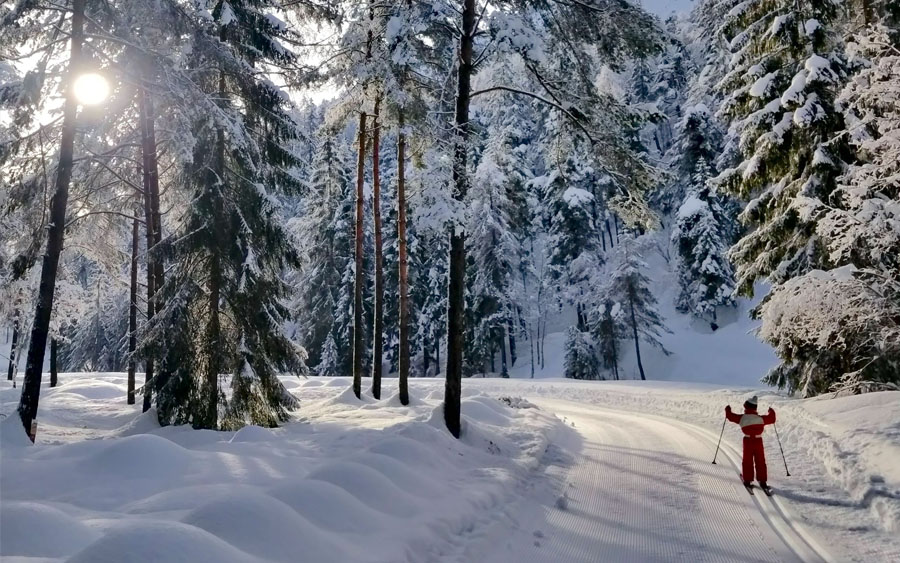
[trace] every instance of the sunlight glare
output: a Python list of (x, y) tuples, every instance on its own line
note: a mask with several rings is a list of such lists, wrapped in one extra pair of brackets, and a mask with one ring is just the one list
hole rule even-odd
[(107, 81), (101, 74), (95, 73), (86, 73), (77, 77), (73, 85), (75, 97), (80, 104), (86, 106), (96, 105), (102, 103), (107, 97), (109, 93), (109, 85)]

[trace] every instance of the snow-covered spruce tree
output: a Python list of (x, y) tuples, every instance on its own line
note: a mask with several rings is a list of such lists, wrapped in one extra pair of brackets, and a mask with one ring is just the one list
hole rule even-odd
[(680, 290), (676, 305), (679, 310), (707, 320), (714, 329), (717, 318), (716, 311), (719, 306), (734, 305), (734, 282), (732, 268), (727, 258), (727, 252), (730, 245), (728, 238), (728, 229), (722, 226), (727, 219), (726, 214), (719, 202), (719, 197), (707, 182), (712, 175), (705, 160), (701, 155), (696, 162), (696, 168), (685, 199), (678, 211), (676, 223), (671, 236), (678, 253), (678, 269)]
[(604, 263), (602, 236), (606, 235), (600, 222), (600, 211), (605, 209), (604, 192), (612, 189), (608, 176), (600, 174), (590, 163), (581, 150), (571, 150), (564, 166), (553, 170), (539, 182), (544, 184), (542, 197), (546, 210), (546, 227), (549, 232), (547, 250), (549, 255), (550, 277), (556, 285), (556, 292), (563, 301), (576, 307), (579, 330), (586, 330), (584, 310), (592, 300), (593, 275)]
[(332, 331), (329, 330), (326, 337), (323, 345), (322, 345), (318, 363), (315, 368), (316, 372), (319, 376), (332, 376), (341, 374), (346, 362), (341, 361)]
[(600, 378), (599, 363), (594, 343), (590, 333), (582, 331), (573, 326), (567, 329), (566, 337), (564, 367), (565, 377), (574, 379), (593, 380)]
[(337, 366), (348, 366), (351, 349), (348, 342), (340, 338), (346, 331), (346, 325), (349, 321), (345, 313), (338, 309), (342, 293), (347, 293), (343, 285), (344, 275), (352, 261), (353, 194), (352, 171), (346, 149), (339, 138), (327, 131), (322, 131), (305, 190), (307, 194), (302, 217), (290, 220), (291, 230), (295, 232), (302, 249), (302, 270), (297, 282), (300, 297), (297, 308), (303, 322), (301, 342), (309, 352), (309, 362), (312, 367), (318, 365), (329, 335), (335, 348)]
[(501, 376), (508, 377), (507, 343), (508, 331), (514, 316), (519, 293), (519, 278), (516, 274), (519, 258), (522, 252), (511, 221), (516, 210), (510, 194), (524, 187), (523, 172), (511, 151), (514, 147), (508, 129), (502, 124), (488, 129), (487, 145), (481, 155), (473, 177), (473, 183), (469, 196), (470, 223), (468, 228), (469, 256), (468, 293), (474, 304), (469, 311), (470, 343), (469, 358), (493, 363), (494, 352), (499, 347), (501, 359)]
[(640, 342), (642, 340), (660, 349), (665, 353), (669, 353), (659, 340), (662, 332), (669, 332), (665, 326), (664, 321), (657, 309), (657, 301), (649, 288), (650, 281), (643, 272), (647, 267), (640, 256), (642, 241), (626, 234), (616, 251), (609, 278), (604, 289), (599, 293), (603, 296), (600, 302), (604, 308), (617, 305), (623, 309), (627, 329), (634, 343), (637, 363), (641, 379), (646, 379), (641, 357)]
[(715, 182), (749, 201), (740, 218), (753, 227), (732, 249), (731, 256), (736, 265), (737, 287), (742, 294), (752, 294), (754, 281), (766, 277), (776, 285), (825, 264), (821, 240), (815, 235), (816, 207), (831, 198), (848, 152), (843, 119), (833, 102), (846, 73), (838, 34), (839, 6), (830, 0), (795, 1), (779, 0), (768, 2), (745, 2), (731, 10), (724, 28), (733, 52), (729, 70), (718, 86), (726, 96), (719, 113), (731, 122), (724, 154), (729, 158), (732, 144), (740, 151), (739, 163), (722, 171)]
[[(267, 14), (268, 2), (236, 1), (216, 3), (211, 13), (201, 9), (197, 15), (200, 22), (192, 36), (186, 64), (194, 70), (197, 94), (214, 101), (209, 114), (190, 113), (190, 108), (178, 108), (188, 114), (194, 143), (190, 160), (183, 165), (183, 180), (192, 202), (182, 219), (174, 246), (172, 275), (163, 288), (165, 307), (154, 318), (165, 352), (165, 370), (171, 374), (157, 393), (158, 416), (162, 424), (190, 423), (199, 428), (237, 427), (249, 422), (270, 427), (287, 418), (287, 410), (297, 403), (277, 379), (277, 373), (304, 370), (303, 353), (283, 334), (283, 321), (288, 314), (283, 302), (288, 289), (280, 277), (285, 267), (298, 264), (298, 257), (284, 228), (275, 194), (298, 189), (301, 183), (288, 172), (298, 159), (285, 148), (287, 141), (299, 134), (287, 111), (290, 102), (258, 69), (272, 64), (289, 75), (296, 57), (278, 41), (291, 34), (283, 23)], [(227, 404), (218, 385), (220, 374), (231, 372), (233, 395)], [(220, 406), (224, 406), (220, 424)]]
[(620, 342), (626, 335), (627, 325), (623, 309), (619, 303), (614, 303), (611, 299), (607, 299), (598, 308), (593, 311), (591, 333), (598, 349), (597, 351), (601, 361), (602, 367), (612, 372), (614, 380), (620, 380), (618, 367), (621, 355), (621, 346)]
[(783, 361), (765, 377), (768, 382), (808, 396), (832, 390), (865, 391), (899, 387), (900, 381), (900, 273), (900, 127), (900, 54), (898, 38), (888, 27), (875, 23), (847, 47), (850, 57), (865, 67), (846, 84), (838, 99), (844, 105), (849, 137), (860, 160), (847, 168), (830, 200), (818, 204), (816, 233), (825, 249), (827, 265), (837, 268), (826, 271), (816, 270), (780, 286), (759, 310), (763, 321), (760, 335), (775, 347)]

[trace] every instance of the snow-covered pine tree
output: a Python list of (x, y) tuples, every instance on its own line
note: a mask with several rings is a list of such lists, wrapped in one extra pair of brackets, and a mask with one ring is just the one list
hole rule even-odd
[(599, 363), (594, 343), (590, 333), (581, 331), (576, 326), (572, 326), (567, 329), (566, 337), (564, 367), (565, 377), (574, 379), (593, 380), (600, 378)]
[(660, 349), (665, 353), (669, 353), (659, 340), (663, 332), (669, 332), (657, 308), (657, 301), (649, 287), (650, 281), (644, 273), (647, 266), (643, 261), (640, 254), (644, 242), (626, 234), (616, 251), (609, 279), (601, 292), (602, 297), (601, 303), (606, 307), (618, 305), (623, 309), (627, 328), (634, 343), (638, 368), (641, 379), (646, 379), (641, 357), (640, 342), (642, 340)]
[(900, 217), (900, 111), (897, 104), (900, 94), (900, 37), (881, 21), (891, 22), (890, 11), (872, 4), (881, 10), (868, 15), (871, 25), (848, 45), (848, 56), (864, 66), (847, 84), (839, 96), (848, 126), (848, 135), (859, 160), (845, 169), (830, 200), (820, 202), (815, 233), (821, 240), (830, 270), (814, 270), (777, 288), (760, 309), (762, 338), (774, 346), (783, 362), (766, 375), (766, 381), (807, 396), (834, 390), (859, 392), (900, 387)]
[[(249, 423), (272, 426), (287, 418), (287, 410), (297, 403), (277, 379), (278, 373), (303, 371), (303, 353), (283, 333), (283, 322), (288, 314), (283, 300), (288, 290), (280, 275), (287, 266), (298, 264), (298, 256), (284, 227), (275, 193), (297, 190), (301, 184), (288, 171), (299, 159), (284, 147), (299, 133), (287, 110), (290, 102), (281, 90), (256, 69), (269, 64), (289, 75), (297, 58), (278, 41), (292, 34), (281, 20), (269, 14), (270, 2), (250, 0), (218, 2), (210, 13), (198, 7), (198, 25), (192, 37), (185, 64), (207, 72), (197, 72), (194, 84), (201, 99), (214, 101), (209, 114), (195, 115), (186, 108), (195, 141), (189, 162), (183, 166), (183, 180), (192, 200), (175, 238), (172, 277), (163, 288), (166, 306), (154, 318), (166, 354), (165, 368), (171, 375), (157, 393), (158, 416), (162, 424), (187, 423), (204, 428), (234, 427)], [(226, 405), (218, 384), (221, 374), (231, 372), (233, 395)], [(219, 407), (225, 406), (220, 422)]]
[(338, 351), (332, 331), (329, 330), (321, 349), (318, 363), (315, 368), (316, 372), (319, 376), (332, 376), (341, 374), (344, 364), (339, 357)]
[(611, 371), (615, 380), (619, 380), (619, 363), (621, 355), (621, 348), (620, 341), (625, 336), (626, 322), (623, 309), (620, 304), (607, 299), (593, 312), (591, 333), (594, 340), (597, 344), (598, 352), (603, 368)]
[[(346, 293), (343, 276), (353, 261), (353, 190), (350, 158), (340, 138), (327, 131), (319, 133), (319, 141), (310, 170), (303, 217), (290, 220), (291, 229), (295, 231), (302, 251), (302, 268), (297, 283), (299, 293), (298, 314), (302, 315), (302, 343), (309, 352), (310, 366), (318, 365), (329, 335), (335, 348), (337, 366), (348, 366), (350, 357), (350, 342), (339, 339), (350, 320), (339, 307), (342, 293)], [(335, 373), (344, 373), (342, 368)]]
[(737, 165), (723, 169), (716, 182), (749, 201), (740, 218), (753, 227), (733, 248), (730, 254), (737, 267), (737, 289), (744, 294), (752, 294), (754, 281), (766, 277), (776, 285), (823, 265), (825, 256), (819, 237), (814, 235), (818, 204), (831, 198), (848, 152), (843, 119), (833, 102), (847, 71), (841, 51), (838, 25), (839, 6), (830, 0), (807, 1), (778, 0), (771, 2), (743, 2), (730, 11), (724, 29), (733, 53), (729, 70), (718, 86), (726, 97), (719, 113), (731, 122), (723, 158), (730, 159), (734, 146), (740, 153)]
[(719, 306), (733, 305), (734, 282), (732, 268), (727, 258), (727, 251), (730, 245), (727, 228), (722, 226), (728, 217), (719, 202), (719, 197), (707, 182), (712, 175), (704, 156), (699, 156), (696, 161), (694, 173), (684, 201), (678, 211), (675, 225), (671, 236), (678, 253), (678, 268), (680, 291), (676, 304), (678, 309), (709, 321), (712, 328), (716, 329), (717, 311)]
[(515, 305), (520, 292), (517, 273), (518, 262), (522, 252), (511, 221), (513, 214), (519, 212), (509, 195), (524, 186), (523, 173), (517, 158), (512, 153), (515, 147), (506, 126), (502, 123), (488, 129), (487, 145), (481, 155), (473, 176), (473, 182), (469, 196), (469, 225), (468, 229), (469, 257), (468, 293), (474, 304), (468, 312), (470, 341), (467, 361), (494, 363), (494, 353), (499, 347), (501, 359), (500, 375), (507, 378), (509, 365), (507, 354), (508, 331), (515, 313)]

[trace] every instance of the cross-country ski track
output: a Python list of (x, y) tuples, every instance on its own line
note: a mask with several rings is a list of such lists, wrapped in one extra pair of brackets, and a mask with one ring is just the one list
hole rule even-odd
[(806, 534), (777, 498), (780, 461), (778, 451), (768, 451), (769, 476), (777, 495), (770, 498), (757, 489), (755, 497), (747, 494), (739, 479), (740, 454), (724, 441), (715, 466), (711, 462), (718, 436), (690, 424), (650, 414), (638, 414), (558, 400), (544, 399), (534, 401), (543, 409), (556, 413), (568, 426), (549, 447), (539, 470), (539, 477), (522, 484), (523, 496), (494, 514), (486, 515), (484, 525), (473, 529), (446, 560), (494, 562), (669, 562), (673, 561), (782, 562), (819, 562), (832, 560), (825, 550)]

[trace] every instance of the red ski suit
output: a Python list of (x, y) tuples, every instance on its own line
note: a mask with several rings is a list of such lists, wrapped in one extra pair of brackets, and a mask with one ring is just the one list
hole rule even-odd
[(729, 405), (725, 412), (727, 420), (740, 425), (744, 434), (743, 445), (742, 475), (745, 482), (754, 481), (754, 465), (755, 467), (757, 480), (761, 482), (767, 481), (767, 469), (763, 441), (761, 437), (765, 425), (774, 424), (776, 420), (776, 413), (771, 407), (766, 415), (759, 415), (755, 409), (745, 408), (745, 414), (737, 414), (732, 412)]

